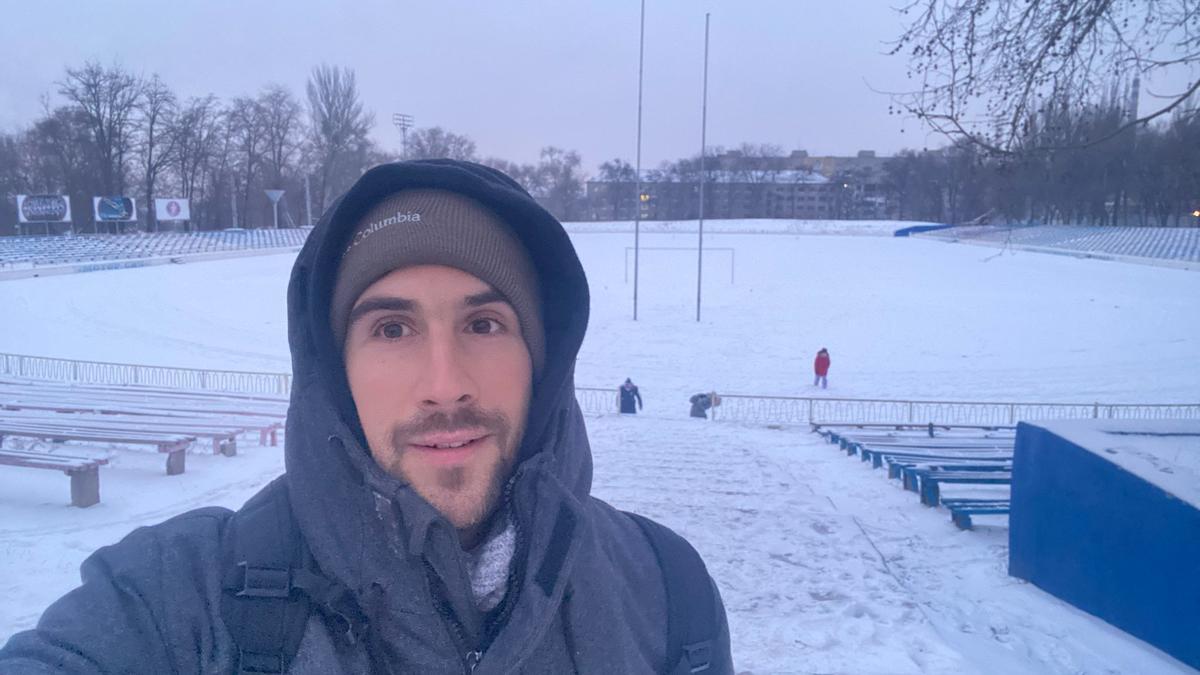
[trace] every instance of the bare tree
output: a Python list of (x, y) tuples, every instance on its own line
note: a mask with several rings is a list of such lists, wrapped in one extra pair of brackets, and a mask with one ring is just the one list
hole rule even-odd
[[(908, 55), (911, 77), (920, 85), (916, 91), (894, 95), (895, 111), (913, 114), (950, 139), (964, 139), (1000, 155), (1036, 147), (1043, 139), (1026, 133), (1036, 117), (1050, 106), (1066, 101), (1081, 108), (1095, 103), (1105, 95), (1111, 82), (1133, 81), (1166, 71), (1194, 68), (1200, 61), (1200, 0), (912, 0), (899, 10), (908, 24), (891, 53)], [(1139, 115), (1130, 98), (1123, 123), (1105, 133), (1075, 140), (1074, 146), (1097, 144), (1178, 108), (1200, 87), (1200, 80), (1194, 78), (1179, 91), (1168, 92), (1147, 114)]]
[(27, 181), (22, 161), (20, 143), (21, 135), (0, 132), (0, 195), (14, 195), (26, 189)]
[(126, 184), (126, 157), (130, 150), (135, 113), (142, 94), (142, 83), (138, 77), (115, 65), (106, 68), (95, 62), (88, 62), (78, 69), (67, 68), (65, 79), (61, 82), (59, 92), (85, 113), (100, 162), (101, 186), (107, 195), (123, 194)]
[(301, 107), (289, 90), (279, 85), (270, 85), (260, 95), (258, 100), (261, 111), (266, 153), (267, 174), (266, 179), (272, 188), (282, 187), (284, 173), (291, 164), (299, 143), (298, 137), (301, 124)]
[(233, 100), (227, 113), (231, 140), (238, 153), (233, 166), (235, 181), (241, 184), (241, 205), (240, 210), (243, 220), (248, 223), (252, 220), (250, 216), (250, 196), (253, 184), (264, 159), (266, 148), (266, 130), (264, 110), (259, 100), (246, 97), (238, 97)]
[(581, 171), (581, 156), (575, 151), (568, 151), (552, 146), (542, 148), (538, 171), (542, 176), (542, 187), (541, 194), (535, 192), (534, 196), (539, 198), (547, 209), (561, 220), (571, 220), (576, 217), (583, 191), (583, 177)]
[(72, 210), (77, 221), (83, 221), (91, 210), (91, 197), (104, 188), (101, 182), (101, 164), (92, 135), (91, 121), (84, 111), (74, 106), (63, 106), (53, 110), (47, 109), (42, 117), (24, 134), (21, 153), (29, 186), (34, 191), (69, 194), (72, 200)]
[(175, 95), (156, 73), (144, 84), (143, 93), (137, 105), (138, 115), (136, 121), (138, 159), (142, 172), (145, 204), (147, 209), (147, 221), (157, 228), (154, 200), (158, 178), (171, 160), (174, 149), (174, 135), (169, 133), (177, 110), (177, 103)]
[(317, 202), (321, 211), (325, 209), (331, 197), (348, 175), (355, 177), (362, 166), (352, 166), (367, 156), (370, 145), (368, 134), (374, 123), (374, 116), (365, 110), (359, 98), (354, 70), (321, 64), (313, 69), (307, 85), (310, 121), (310, 137), (312, 160), (318, 173)]
[(620, 216), (622, 211), (621, 207), (623, 203), (635, 209), (639, 207), (637, 191), (637, 173), (635, 167), (627, 161), (620, 158), (615, 158), (600, 164), (598, 180), (606, 184), (602, 192), (606, 198), (610, 219), (617, 220)]
[(213, 95), (190, 99), (180, 110), (170, 128), (174, 151), (173, 155), (175, 171), (183, 197), (192, 201), (193, 222), (202, 222), (205, 210), (206, 183), (205, 179), (222, 135), (222, 123), (223, 115), (219, 104)]
[(470, 161), (476, 161), (476, 145), (469, 137), (444, 130), (440, 127), (416, 129), (409, 134), (406, 146), (405, 159), (417, 159), (446, 158)]

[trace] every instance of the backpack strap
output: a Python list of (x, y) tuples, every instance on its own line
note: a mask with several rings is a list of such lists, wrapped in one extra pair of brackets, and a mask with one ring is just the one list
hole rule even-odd
[(296, 526), (292, 518), (285, 484), (277, 483), (273, 489), (264, 490), (234, 515), (224, 541), (225, 565), (221, 606), (223, 619), (237, 647), (235, 674), (240, 675), (285, 673), (298, 649), (311, 608), (308, 597), (298, 592), (293, 583), (293, 570), (300, 565), (302, 551)]
[(713, 663), (713, 650), (717, 636), (716, 605), (711, 579), (702, 558), (687, 541), (668, 528), (640, 515), (626, 512), (643, 531), (653, 548), (665, 581), (668, 610), (666, 673), (670, 675), (709, 671)]
[(316, 608), (326, 615), (328, 626), (336, 636), (354, 643), (365, 630), (366, 622), (349, 592), (312, 570), (306, 548), (291, 512), (286, 484), (280, 480), (254, 498), (233, 516), (223, 542), (222, 618), (237, 647), (236, 675), (286, 673), (299, 649), (310, 614)]

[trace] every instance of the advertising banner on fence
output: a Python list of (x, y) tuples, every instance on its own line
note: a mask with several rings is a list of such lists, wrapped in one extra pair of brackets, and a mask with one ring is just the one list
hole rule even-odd
[(124, 222), (137, 220), (136, 199), (122, 196), (93, 198), (95, 220), (99, 222)]
[(161, 221), (183, 221), (190, 220), (190, 207), (188, 199), (155, 198), (155, 204), (156, 220)]
[(65, 195), (17, 195), (17, 202), (18, 218), (20, 223), (51, 222), (72, 222), (69, 197)]

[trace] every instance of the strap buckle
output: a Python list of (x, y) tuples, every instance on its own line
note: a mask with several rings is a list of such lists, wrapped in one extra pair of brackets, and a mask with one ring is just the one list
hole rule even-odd
[(282, 656), (277, 654), (268, 654), (239, 650), (238, 675), (275, 674), (284, 674), (284, 661)]
[[(280, 568), (251, 566), (247, 561), (237, 563), (242, 572), (242, 588), (235, 594), (240, 597), (275, 598), (290, 598), (292, 588), (290, 568)], [(261, 672), (282, 672), (269, 670)]]
[(696, 673), (709, 670), (711, 666), (712, 640), (703, 641), (683, 646), (684, 657), (687, 662), (689, 669), (688, 673)]

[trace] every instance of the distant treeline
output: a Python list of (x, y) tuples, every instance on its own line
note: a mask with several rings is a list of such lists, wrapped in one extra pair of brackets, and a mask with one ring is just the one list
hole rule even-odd
[(1010, 153), (990, 153), (965, 140), (944, 149), (922, 152), (904, 151), (885, 163), (885, 189), (893, 214), (899, 219), (960, 223), (975, 220), (1031, 221), (1048, 223), (1155, 226), (1196, 226), (1200, 220), (1194, 213), (1200, 206), (1200, 116), (1193, 105), (1179, 108), (1175, 115), (1157, 124), (1127, 126), (1132, 114), (1129, 97), (1113, 94), (1105, 104), (1081, 108), (1061, 102), (1049, 104), (1025, 130), (1026, 140)]
[[(479, 155), (471, 138), (436, 127), (408, 130), (401, 153), (384, 151), (370, 137), (375, 115), (363, 107), (353, 70), (320, 64), (311, 71), (302, 100), (284, 86), (268, 85), (256, 94), (223, 100), (211, 95), (181, 100), (159, 76), (141, 77), (123, 68), (90, 62), (67, 70), (57, 83), (58, 103), (45, 102), (42, 114), (26, 128), (0, 133), (0, 234), (16, 233), (16, 194), (69, 194), (77, 231), (91, 229), (92, 196), (130, 196), (139, 199), (141, 228), (154, 229), (154, 197), (189, 198), (192, 229), (271, 226), (272, 209), (263, 189), (284, 189), (280, 225), (302, 225), (319, 214), (370, 165), (402, 158), (448, 157), (478, 161), (499, 168), (516, 178), (548, 209), (562, 220), (585, 220), (633, 213), (637, 199), (632, 188), (587, 194), (588, 177), (578, 151), (544, 147), (536, 164), (522, 164)], [(826, 176), (834, 186), (855, 186), (854, 195), (870, 195), (870, 210), (853, 207), (844, 194), (816, 192), (816, 198), (829, 200), (828, 217), (879, 217), (946, 222), (965, 222), (986, 214), (1005, 219), (1056, 222), (1176, 225), (1196, 222), (1190, 215), (1200, 197), (1200, 117), (1189, 111), (1159, 125), (1110, 134), (1127, 117), (1114, 94), (1110, 103), (1085, 110), (1051, 106), (1028, 131), (1039, 151), (993, 156), (965, 143), (938, 150), (900, 153), (876, 170)], [(782, 214), (763, 185), (787, 180), (779, 172), (746, 170), (746, 181), (754, 188), (726, 190), (740, 201), (737, 217), (770, 217)], [(702, 180), (697, 157), (688, 157), (644, 171), (642, 181), (682, 186)], [(594, 181), (627, 184), (636, 174), (627, 160), (616, 158), (603, 163)], [(782, 148), (742, 144), (743, 161), (778, 167)], [(702, 174), (706, 183), (741, 179), (712, 162)], [(660, 206), (654, 218), (691, 218), (691, 205)], [(632, 202), (627, 209), (611, 202), (616, 197)], [(719, 202), (708, 211), (721, 218)]]

